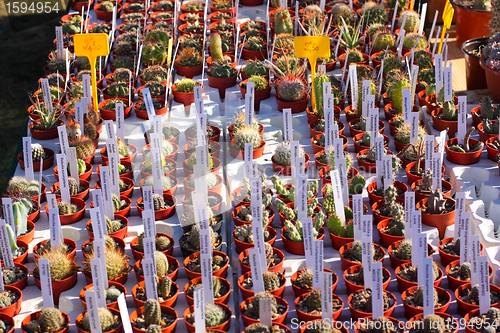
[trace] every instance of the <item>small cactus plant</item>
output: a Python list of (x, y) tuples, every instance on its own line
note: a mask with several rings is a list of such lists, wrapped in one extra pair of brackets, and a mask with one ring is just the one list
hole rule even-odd
[[(102, 331), (102, 332), (106, 332), (111, 330), (116, 327), (116, 326), (120, 321), (119, 316), (115, 316), (111, 311), (105, 308), (98, 308), (98, 314)], [(85, 332), (91, 332), (91, 327), (90, 316), (86, 311), (80, 324), (82, 328)]]

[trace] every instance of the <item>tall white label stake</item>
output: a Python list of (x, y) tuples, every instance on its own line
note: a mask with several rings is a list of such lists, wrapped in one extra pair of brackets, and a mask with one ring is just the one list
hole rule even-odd
[(199, 286), (194, 289), (193, 296), (194, 309), (195, 321), (195, 333), (206, 333), (205, 316), (205, 302), (204, 297), (203, 286)]
[(371, 276), (372, 284), (372, 316), (374, 319), (378, 318), (383, 317), (384, 308), (383, 303), (383, 270), (381, 262), (373, 262), (372, 265), (372, 278)]
[(323, 283), (321, 296), (322, 300), (322, 319), (327, 320), (332, 320), (333, 313), (332, 312), (332, 304), (333, 300), (332, 293), (332, 278), (333, 272), (323, 272)]
[(463, 140), (466, 133), (466, 129), (467, 109), (467, 96), (458, 96), (458, 121), (457, 136), (458, 142), (459, 144), (463, 144)]
[(96, 296), (94, 291), (91, 291), (87, 290), (86, 292), (85, 290), (85, 295), (87, 307), (87, 309), (89, 316), (91, 331), (91, 333), (102, 333), (98, 311), (98, 306)]
[(122, 320), (123, 328), (125, 333), (132, 333), (132, 327), (130, 322), (128, 309), (126, 304), (124, 292), (123, 294), (122, 292), (118, 298), (118, 302), (121, 320)]
[(12, 254), (10, 247), (10, 244), (7, 229), (5, 222), (5, 220), (1, 219), (0, 220), (0, 248), (5, 268), (9, 269), (15, 267)]
[(291, 141), (293, 140), (292, 123), (292, 118), (291, 109), (284, 109), (283, 112), (284, 130), (283, 135), (284, 133), (284, 141)]
[[(479, 276), (478, 274), (479, 270), (477, 258), (480, 256), (480, 236), (478, 235), (471, 235), (470, 239), (471, 239), (470, 253), (471, 271), (471, 286), (473, 286), (477, 284), (479, 284)], [(489, 275), (489, 271), (488, 269), (488, 273)]]
[(263, 279), (262, 274), (262, 265), (260, 261), (260, 257), (258, 252), (256, 248), (249, 248), (248, 251), (250, 265), (254, 291), (255, 294), (265, 291)]
[(323, 270), (324, 272), (323, 263), (323, 240), (315, 240), (314, 243), (314, 256), (313, 283), (313, 289), (318, 289), (322, 288), (323, 282)]
[(420, 262), (422, 263), (418, 268), (418, 270), (423, 270), (424, 275), (423, 296), (424, 296), (423, 307), (424, 317), (429, 315), (434, 314), (434, 294), (433, 263), (432, 258), (426, 257)]
[(70, 203), (71, 199), (70, 196), (68, 180), (67, 165), (66, 159), (65, 155), (61, 154), (57, 154), (56, 157), (58, 169), (59, 178), (59, 182), (61, 198), (62, 201)]
[(54, 307), (54, 302), (52, 289), (51, 276), (49, 259), (45, 258), (43, 259), (38, 259), (39, 275), (42, 294), (43, 304), (44, 308)]
[(26, 177), (29, 181), (34, 180), (34, 172), (32, 156), (31, 139), (31, 137), (23, 137), (23, 155), (25, 171), (25, 175)]
[(488, 256), (484, 255), (477, 258), (479, 266), (479, 300), (480, 314), (486, 313), (490, 307), (490, 292), (489, 273), (489, 269)]

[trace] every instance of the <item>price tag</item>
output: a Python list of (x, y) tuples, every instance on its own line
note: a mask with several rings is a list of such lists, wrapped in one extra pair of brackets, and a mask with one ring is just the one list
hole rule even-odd
[(59, 178), (59, 182), (61, 198), (62, 201), (70, 203), (71, 199), (70, 196), (68, 180), (67, 164), (66, 160), (65, 155), (61, 154), (56, 154), (56, 158), (57, 162)]
[(51, 247), (60, 247), (62, 243), (61, 240), (62, 240), (60, 219), (59, 218), (59, 209), (57, 208), (49, 208), (49, 225), (50, 237)]
[(91, 333), (102, 333), (98, 311), (98, 306), (95, 291), (86, 290), (88, 291), (85, 291), (85, 296), (87, 307), (87, 311), (89, 315), (90, 326), (91, 328)]
[(471, 212), (463, 212), (461, 215), (459, 227), (461, 229), (460, 246), (460, 265), (466, 262), (470, 262), (469, 256), (470, 242), (469, 244), (471, 233), (470, 227)]
[(405, 192), (405, 203), (404, 207), (405, 215), (405, 240), (410, 240), (411, 238), (412, 213), (415, 209), (415, 192), (412, 192), (409, 191)]
[(433, 153), (432, 164), (432, 185), (434, 192), (437, 188), (441, 188), (442, 183), (441, 178), (442, 162), (441, 158), (441, 154), (442, 153), (438, 152), (437, 153)]
[(254, 293), (257, 294), (265, 291), (262, 273), (262, 269), (263, 265), (260, 261), (260, 257), (258, 252), (256, 248), (249, 248), (248, 251), (250, 267), (251, 267), (251, 274), (253, 283)]
[(383, 295), (384, 291), (383, 290), (383, 270), (381, 262), (374, 262), (371, 267), (372, 269), (372, 278), (371, 276), (372, 284), (372, 317), (374, 320), (384, 316)]
[(314, 257), (313, 280), (313, 289), (321, 289), (323, 285), (323, 270), (324, 272), (323, 263), (323, 240), (315, 240), (314, 243)]
[(406, 33), (404, 28), (401, 27), (400, 30), (398, 37), (398, 43), (397, 41), (398, 49), (398, 58), (401, 58), (402, 54), (403, 47), (405, 34)]
[(333, 272), (323, 272), (323, 282), (321, 294), (321, 299), (322, 307), (321, 305), (322, 315), (322, 320), (332, 320), (333, 313), (332, 310), (333, 303), (332, 290), (332, 282), (333, 276), (332, 278)]
[(335, 206), (335, 210), (337, 215), (341, 221), (342, 224), (345, 225), (345, 218), (343, 200), (342, 195), (342, 191), (339, 172), (338, 170), (330, 170), (330, 175), (333, 192)]
[[(471, 265), (471, 286), (473, 286), (477, 284), (479, 284), (479, 270), (477, 258), (481, 255), (480, 252), (480, 236), (478, 235), (471, 235), (470, 240), (470, 245), (471, 243), (470, 249), (471, 249), (470, 253)], [(488, 276), (489, 274), (489, 268), (488, 270)]]
[(67, 155), (69, 146), (67, 133), (66, 129), (66, 125), (60, 125), (62, 126), (58, 126), (58, 131), (59, 141), (60, 145), (61, 153)]
[(203, 286), (199, 286), (194, 288), (193, 295), (193, 300), (195, 320), (195, 333), (206, 333), (205, 316), (205, 302), (204, 297)]
[(23, 155), (25, 171), (25, 175), (26, 177), (29, 181), (34, 180), (34, 171), (32, 158), (31, 137), (23, 137)]
[[(359, 93), (358, 92), (357, 68), (355, 64), (350, 64), (349, 67), (349, 78), (351, 82), (351, 91), (352, 109), (357, 111)], [(346, 58), (347, 60), (347, 56), (346, 54)]]
[(436, 95), (443, 87), (443, 69), (442, 54), (435, 54), (434, 57), (435, 74), (436, 90)]
[(418, 267), (418, 272), (417, 277), (418, 285), (424, 285), (425, 281), (425, 272), (422, 268), (423, 268), (422, 264), (422, 260), (427, 257), (427, 237), (425, 233), (419, 233), (416, 238), (416, 242), (412, 239), (412, 267), (414, 259), (416, 261), (414, 267)]
[(433, 261), (431, 257), (426, 257), (422, 259), (422, 265), (417, 270), (423, 270), (424, 274), (423, 295), (424, 300), (423, 301), (423, 307), (424, 317), (434, 314), (434, 289), (433, 266)]
[(51, 276), (49, 259), (45, 258), (44, 259), (40, 258), (38, 261), (39, 273), (41, 289), (43, 302), (43, 307), (45, 308), (54, 307), (54, 302), (52, 290)]
[(489, 271), (489, 264), (487, 255), (483, 255), (478, 257), (477, 258), (479, 270), (479, 303), (480, 313), (482, 314), (486, 313), (491, 306), (490, 303), (490, 294)]
[(411, 102), (411, 90), (409, 89), (403, 89), (402, 91), (403, 105), (403, 110), (404, 122), (406, 123), (410, 123)]
[(212, 244), (210, 240), (211, 239), (210, 234), (210, 227), (208, 221), (208, 215), (206, 203), (198, 203), (196, 206), (196, 214), (200, 228), (200, 250), (201, 254), (212, 255)]
[(362, 249), (362, 262), (364, 281), (365, 289), (372, 289), (372, 270), (373, 258), (372, 243), (372, 239), (367, 237), (361, 237)]
[(12, 199), (9, 197), (3, 197), (2, 200), (3, 215), (5, 219), (5, 224), (10, 225), (13, 230), (16, 230), (16, 226), (14, 220), (12, 204)]
[(272, 314), (271, 299), (269, 298), (261, 298), (259, 301), (259, 323), (267, 327), (271, 327), (272, 325)]
[(157, 284), (155, 280), (155, 276), (156, 264), (154, 263), (154, 259), (145, 257), (142, 261), (142, 264), (147, 297), (149, 299), (153, 299), (158, 300)]
[(131, 323), (129, 317), (128, 309), (126, 304), (124, 292), (123, 294), (122, 292), (118, 298), (118, 303), (120, 314), (121, 319), (123, 326), (124, 332), (127, 333), (133, 333)]
[(367, 117), (368, 116), (368, 112), (367, 99), (368, 95), (370, 95), (371, 81), (369, 80), (363, 80), (362, 83), (362, 115), (363, 117)]
[(4, 263), (4, 267), (8, 269), (15, 267), (12, 254), (10, 247), (10, 243), (8, 235), (7, 226), (6, 228), (5, 220), (1, 219), (0, 220), (0, 251), (1, 249), (2, 256)]
[(376, 108), (371, 108), (368, 113), (368, 117), (366, 127), (367, 125), (367, 131), (373, 133), (374, 131), (375, 135), (372, 135), (373, 138), (377, 137), (377, 136), (379, 129), (379, 110)]
[(115, 218), (114, 217), (114, 214), (112, 201), (112, 197), (109, 171), (108, 166), (103, 166), (100, 168), (101, 180), (101, 184), (103, 199), (103, 204), (105, 216), (111, 219)]
[(90, 211), (92, 227), (95, 239), (104, 239), (104, 237), (108, 235), (106, 226), (104, 224), (104, 219), (99, 208), (91, 208)]
[(49, 83), (47, 78), (41, 78), (40, 80), (45, 108), (49, 111), (49, 114), (52, 114), (53, 110), (52, 100), (50, 92), (50, 88)]
[(101, 273), (101, 261), (98, 259), (90, 259), (91, 270), (92, 276), (93, 287), (96, 296), (97, 306), (105, 308), (106, 306), (106, 300), (104, 283), (104, 279)]
[(411, 112), (409, 116), (410, 118), (410, 123), (411, 127), (410, 134), (410, 143), (416, 146), (418, 144), (419, 124), (419, 114), (416, 112)]
[(292, 123), (292, 118), (291, 109), (283, 109), (284, 135), (284, 141), (291, 141), (293, 140)]
[(95, 256), (95, 258), (99, 259), (101, 264), (101, 269), (103, 277), (105, 282), (105, 287), (107, 288), (108, 287), (107, 283), (108, 279), (105, 254), (106, 249), (105, 245), (104, 240), (102, 240), (94, 239), (93, 243), (93, 247)]
[(352, 208), (353, 212), (353, 221), (354, 225), (353, 226), (354, 240), (361, 240), (362, 221), (363, 211), (363, 203), (362, 194), (354, 194), (352, 197), (353, 204)]
[(308, 217), (302, 220), (303, 232), (304, 243), (304, 247), (306, 262), (306, 266), (311, 269), (314, 268), (314, 244), (313, 225), (312, 218)]
[(391, 185), (393, 185), (393, 178), (392, 159), (392, 155), (385, 155), (384, 157), (383, 155), (384, 173), (384, 190), (388, 188)]
[(200, 257), (201, 265), (202, 283), (204, 290), (205, 301), (208, 303), (213, 303), (214, 301), (213, 292), (214, 294), (213, 287), (212, 266), (212, 262), (211, 253), (209, 254), (201, 254)]
[(152, 199), (153, 194), (152, 187), (150, 186), (144, 186), (142, 189), (143, 195), (144, 211), (143, 213), (147, 211), (145, 210), (149, 210), (152, 212), (154, 211), (153, 198)]
[(457, 136), (458, 142), (459, 144), (463, 144), (463, 140), (466, 133), (466, 129), (467, 109), (467, 96), (458, 96), (458, 119)]
[(445, 67), (444, 72), (444, 78), (443, 76), (444, 82), (444, 100), (447, 101), (453, 101), (452, 92), (452, 69), (451, 64), (449, 67)]
[(246, 88), (247, 91), (245, 95), (245, 126), (250, 127), (252, 126), (252, 122), (254, 113), (254, 100), (255, 102), (254, 95), (255, 84), (256, 83), (247, 81)]

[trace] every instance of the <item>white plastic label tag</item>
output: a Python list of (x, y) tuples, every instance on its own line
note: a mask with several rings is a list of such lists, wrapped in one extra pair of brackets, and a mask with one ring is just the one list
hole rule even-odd
[(332, 305), (333, 301), (332, 292), (332, 278), (333, 272), (323, 272), (323, 281), (321, 297), (322, 305), (322, 320), (332, 320), (333, 313), (332, 312)]
[(374, 319), (378, 318), (383, 317), (384, 313), (383, 298), (383, 270), (381, 262), (374, 262), (371, 267), (372, 269), (372, 278), (371, 276), (372, 284), (372, 318)]
[(202, 282), (204, 293), (205, 301), (208, 303), (214, 303), (213, 291), (213, 287), (212, 264), (212, 259), (211, 254), (200, 254), (201, 270), (202, 278)]
[(363, 210), (363, 203), (362, 194), (356, 194), (352, 196), (353, 206), (352, 208), (353, 212), (353, 224), (354, 222), (353, 228), (354, 240), (356, 241), (361, 239), (361, 230)]
[[(471, 278), (471, 286), (473, 286), (477, 284), (479, 284), (479, 270), (477, 258), (480, 256), (480, 236), (478, 235), (471, 235), (470, 240), (470, 244), (471, 244), (470, 248)], [(489, 274), (489, 269), (488, 271), (488, 276)]]
[(434, 290), (433, 267), (433, 263), (432, 258), (426, 257), (422, 259), (422, 265), (417, 270), (423, 270), (424, 274), (423, 295), (424, 296), (423, 307), (424, 317), (429, 315), (434, 314)]
[(373, 258), (372, 243), (372, 239), (367, 237), (361, 237), (362, 249), (362, 263), (364, 279), (364, 285), (366, 289), (372, 289), (372, 270)]
[(340, 219), (343, 225), (345, 225), (345, 220), (344, 207), (342, 195), (342, 191), (339, 172), (338, 170), (330, 170), (330, 175), (333, 192), (335, 206), (335, 210), (337, 215)]
[(485, 256), (479, 256), (477, 259), (479, 266), (479, 301), (480, 313), (483, 314), (487, 312), (490, 307), (490, 294), (489, 271), (489, 267), (488, 256), (484, 255)]
[(91, 333), (102, 333), (98, 311), (98, 306), (96, 296), (94, 291), (87, 290), (86, 292), (85, 290), (85, 295), (87, 307), (87, 311), (89, 315), (90, 326), (91, 328)]
[(199, 286), (194, 289), (193, 294), (194, 311), (195, 319), (195, 333), (206, 333), (205, 316), (205, 304), (203, 286)]
[(312, 243), (314, 243), (314, 252), (313, 283), (313, 289), (318, 289), (322, 288), (323, 282), (323, 270), (324, 272), (323, 263), (323, 240), (316, 240)]
[(272, 325), (272, 314), (271, 299), (269, 298), (261, 298), (259, 301), (259, 322), (263, 325), (267, 327), (271, 327)]
[(105, 308), (106, 306), (106, 299), (105, 294), (104, 279), (101, 273), (101, 262), (99, 259), (91, 258), (90, 261), (93, 287), (96, 296), (97, 306)]
[(258, 252), (256, 248), (249, 248), (248, 251), (249, 261), (251, 269), (251, 274), (253, 283), (254, 293), (256, 294), (265, 291), (263, 279), (262, 274), (262, 265), (260, 261), (260, 257)]
[(456, 135), (458, 142), (458, 144), (463, 144), (463, 140), (466, 133), (466, 129), (467, 109), (467, 96), (458, 96), (458, 120), (457, 135)]
[(10, 244), (6, 226), (5, 221), (6, 220), (0, 219), (0, 248), (5, 268), (9, 269), (15, 267), (14, 263), (12, 253), (10, 249)]
[(283, 133), (284, 137), (284, 141), (291, 141), (293, 140), (292, 123), (292, 118), (291, 109), (283, 109), (284, 132)]
[(470, 225), (471, 216), (471, 212), (464, 212), (461, 217), (459, 226), (462, 230), (462, 235), (460, 239), (460, 265), (466, 262), (470, 262), (469, 255), (470, 244), (469, 243), (471, 234)]
[(144, 276), (144, 281), (146, 289), (146, 294), (148, 299), (153, 299), (158, 300), (157, 285), (155, 279), (155, 266), (153, 258), (147, 258), (145, 257), (142, 261), (143, 272)]
[(68, 180), (67, 165), (65, 155), (61, 154), (56, 154), (56, 158), (57, 162), (59, 178), (59, 182), (61, 198), (62, 201), (70, 203), (71, 199), (70, 196)]
[(256, 83), (247, 81), (246, 87), (245, 104), (245, 126), (250, 127), (252, 126), (252, 123), (254, 111), (254, 94), (255, 84)]
[(124, 332), (127, 333), (132, 333), (132, 328), (129, 317), (128, 309), (126, 304), (124, 292), (123, 294), (122, 292), (118, 298), (118, 302), (121, 320), (123, 325)]
[(50, 267), (49, 259), (45, 258), (44, 259), (40, 258), (38, 261), (39, 272), (40, 282), (42, 294), (43, 304), (44, 308), (54, 307), (54, 302), (52, 290)]
[[(25, 171), (25, 175), (26, 177), (29, 181), (34, 180), (34, 172), (32, 156), (31, 139), (31, 137), (23, 137), (23, 155)], [(41, 165), (40, 168), (40, 172), (42, 168), (42, 166)]]

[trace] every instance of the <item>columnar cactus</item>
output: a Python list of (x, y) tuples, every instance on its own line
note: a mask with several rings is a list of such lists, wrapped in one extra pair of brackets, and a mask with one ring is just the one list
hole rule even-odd
[(155, 325), (159, 325), (161, 321), (161, 312), (160, 305), (158, 301), (154, 299), (149, 299), (145, 302), (144, 307), (144, 316), (146, 327), (155, 324)]
[(77, 212), (78, 211), (78, 207), (74, 204), (68, 203), (69, 202), (60, 201), (58, 204), (59, 214), (62, 215), (69, 215)]
[(317, 74), (317, 75), (314, 79), (313, 83), (314, 97), (318, 116), (323, 117), (324, 113), (323, 90), (323, 83), (329, 82), (329, 77), (325, 74)]
[(277, 272), (269, 271), (265, 271), (262, 276), (263, 278), (264, 283), (265, 291), (271, 291), (276, 290), (281, 287), (282, 283), (281, 282), (280, 276)]
[(158, 294), (163, 300), (167, 300), (170, 296), (170, 294), (172, 286), (172, 280), (170, 277), (166, 276), (161, 283), (158, 284)]

